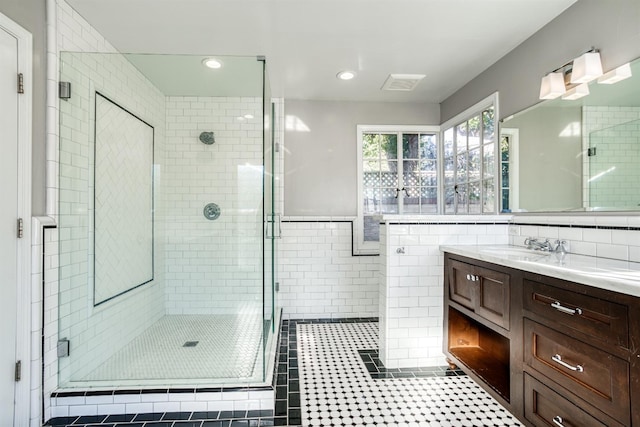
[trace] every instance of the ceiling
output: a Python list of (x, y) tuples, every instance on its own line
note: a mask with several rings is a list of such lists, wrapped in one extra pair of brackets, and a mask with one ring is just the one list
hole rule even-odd
[[(294, 99), (440, 103), (562, 12), (577, 0), (67, 0), (69, 4), (94, 26), (120, 51), (126, 53), (170, 53), (174, 54), (266, 56), (273, 96)], [(380, 89), (390, 73), (425, 74), (426, 78), (411, 92), (389, 92)], [(356, 80), (338, 81), (336, 73), (347, 69), (357, 72)]]

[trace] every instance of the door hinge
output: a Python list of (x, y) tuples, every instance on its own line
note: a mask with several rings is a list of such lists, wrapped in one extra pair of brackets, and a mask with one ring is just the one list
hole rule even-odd
[(68, 357), (70, 353), (70, 342), (67, 338), (63, 338), (57, 341), (57, 357), (59, 358)]
[(24, 230), (23, 220), (22, 218), (18, 218), (17, 223), (17, 237), (19, 238), (23, 238)]
[(18, 94), (24, 94), (24, 77), (22, 73), (18, 73)]
[(15, 381), (17, 382), (21, 380), (21, 362), (22, 361), (18, 360), (15, 365)]
[(279, 143), (275, 143), (275, 152), (278, 152), (276, 153), (280, 152), (280, 145)]

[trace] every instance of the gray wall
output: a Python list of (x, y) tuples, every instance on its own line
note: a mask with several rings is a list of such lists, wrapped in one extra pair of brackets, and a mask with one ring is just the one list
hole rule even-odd
[(600, 49), (605, 71), (640, 56), (640, 0), (579, 0), (562, 14), (469, 83), (441, 103), (441, 117), (444, 122), (494, 92), (499, 90), (500, 116), (506, 117), (538, 102), (540, 79), (547, 73), (571, 60), (592, 46)]
[(357, 124), (415, 125), (436, 125), (440, 123), (439, 105), (435, 104), (345, 102), (322, 101), (285, 100), (285, 129), (284, 202), (284, 215), (316, 215), (355, 216), (357, 207), (356, 150)]
[(0, 13), (4, 14), (30, 32), (33, 37), (33, 143), (33, 154), (32, 209), (33, 215), (43, 215), (45, 211), (45, 122), (46, 100), (46, 15), (45, 0), (1, 0), (0, 5)]

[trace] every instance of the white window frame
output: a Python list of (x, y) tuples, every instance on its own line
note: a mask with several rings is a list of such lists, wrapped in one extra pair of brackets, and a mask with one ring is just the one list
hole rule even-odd
[[(440, 126), (428, 125), (357, 125), (357, 215), (354, 226), (353, 235), (354, 243), (353, 250), (354, 254), (361, 255), (379, 254), (379, 242), (364, 241), (364, 207), (362, 202), (364, 195), (362, 142), (364, 133), (395, 133), (399, 135), (398, 141), (399, 153), (402, 148), (402, 139), (399, 134), (416, 133), (430, 133), (435, 134), (438, 150), (441, 149), (441, 137)], [(440, 210), (440, 165), (437, 165), (438, 183), (438, 213)], [(440, 155), (438, 152), (437, 162), (440, 163)], [(401, 168), (398, 175), (401, 176)]]
[[(441, 199), (439, 199), (439, 213), (445, 215), (496, 215), (499, 211), (501, 202), (500, 183), (500, 164), (498, 156), (499, 152), (500, 126), (499, 115), (499, 97), (497, 91), (440, 125), (440, 137), (439, 146), (442, 156), (439, 168), (440, 176), (438, 192)], [(483, 111), (493, 106), (494, 110), (494, 152), (496, 156), (494, 163), (494, 192), (496, 199), (495, 208), (493, 212), (467, 213), (445, 213), (444, 198), (444, 193), (445, 189), (444, 182), (444, 132), (450, 128), (454, 128), (458, 125), (478, 115), (482, 116)], [(483, 197), (485, 193), (481, 189)], [(483, 156), (480, 157), (484, 161)]]

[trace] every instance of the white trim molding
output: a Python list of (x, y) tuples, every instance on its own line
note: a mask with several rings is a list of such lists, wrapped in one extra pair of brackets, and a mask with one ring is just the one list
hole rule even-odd
[[(489, 107), (493, 107), (494, 113), (494, 154), (496, 157), (494, 163), (494, 194), (496, 199), (494, 212), (483, 214), (490, 215), (498, 213), (500, 202), (499, 203), (500, 191), (500, 164), (498, 156), (499, 152), (500, 125), (499, 102), (499, 93), (495, 92), (440, 125), (441, 130), (440, 135), (440, 143), (439, 147), (440, 153), (444, 153), (444, 133), (448, 130), (480, 114)], [(444, 159), (440, 162), (439, 169), (440, 174), (443, 178), (439, 180), (438, 194), (443, 198), (445, 193), (444, 182)], [(444, 202), (439, 200), (440, 213), (446, 214)], [(461, 213), (455, 212), (454, 215), (468, 215), (465, 213)], [(482, 191), (482, 197), (484, 197), (484, 191)]]

